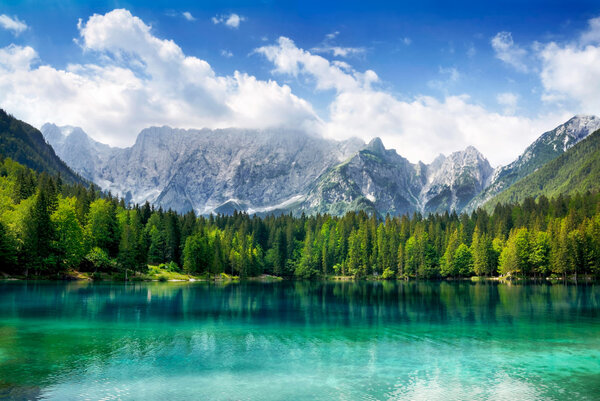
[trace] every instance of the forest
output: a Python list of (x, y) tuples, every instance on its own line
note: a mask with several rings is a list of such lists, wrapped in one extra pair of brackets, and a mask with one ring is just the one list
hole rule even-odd
[(6, 157), (0, 163), (0, 267), (5, 275), (29, 278), (61, 278), (66, 271), (117, 273), (129, 272), (129, 278), (147, 270), (149, 266), (165, 264), (171, 269), (199, 276), (215, 276), (223, 273), (243, 279), (265, 274), (287, 278), (320, 279), (335, 276), (387, 279), (429, 279), (502, 276), (509, 277), (577, 279), (581, 277), (596, 278), (600, 277), (600, 194), (590, 192), (568, 196), (528, 198), (519, 204), (498, 204), (490, 215), (484, 208), (468, 214), (448, 213), (424, 216), (416, 213), (411, 216), (376, 216), (361, 212), (352, 212), (340, 217), (326, 215), (302, 216), (285, 215), (258, 217), (245, 214), (197, 216), (192, 212), (182, 215), (149, 205), (126, 205), (124, 200), (80, 183), (67, 185), (59, 176), (37, 173)]

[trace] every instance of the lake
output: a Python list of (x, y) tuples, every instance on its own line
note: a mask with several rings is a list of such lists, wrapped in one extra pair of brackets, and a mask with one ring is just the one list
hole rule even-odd
[(234, 283), (230, 284), (172, 283), (0, 282), (0, 399), (81, 400), (320, 400), (462, 400), (466, 399), (497, 400), (600, 400), (600, 287), (596, 285), (514, 285), (485, 282), (322, 282)]

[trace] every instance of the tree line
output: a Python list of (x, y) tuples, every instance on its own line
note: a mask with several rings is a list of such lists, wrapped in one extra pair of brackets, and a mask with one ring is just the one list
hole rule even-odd
[(306, 279), (340, 275), (359, 278), (376, 277), (384, 279), (428, 279), (485, 276), (557, 277), (600, 276), (600, 193), (587, 193), (568, 196), (529, 198), (520, 204), (498, 204), (491, 215), (482, 208), (470, 214), (447, 213), (424, 216), (420, 214), (380, 217), (362, 212), (351, 212), (341, 217), (325, 215), (305, 216), (286, 215), (259, 217), (237, 212), (230, 216), (223, 215), (197, 216), (192, 212), (179, 214), (149, 205), (126, 205), (124, 200), (80, 184), (64, 184), (60, 178), (37, 173), (7, 158), (0, 162), (0, 262), (5, 273), (30, 277), (60, 275), (68, 270), (115, 273), (147, 271), (149, 265), (169, 264), (170, 268), (196, 275), (225, 273), (243, 278), (265, 274)]

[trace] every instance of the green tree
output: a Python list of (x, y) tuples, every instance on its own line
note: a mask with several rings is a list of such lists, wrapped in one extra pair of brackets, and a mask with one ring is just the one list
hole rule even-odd
[(532, 267), (534, 273), (545, 277), (550, 271), (551, 268), (550, 263), (550, 259), (551, 245), (549, 235), (545, 232), (538, 232), (533, 239), (532, 237), (533, 242), (531, 248), (531, 252), (530, 259)]
[(454, 259), (454, 267), (459, 275), (466, 277), (470, 276), (473, 271), (473, 257), (471, 251), (468, 246), (464, 244), (460, 244), (455, 252)]
[(119, 229), (114, 205), (106, 199), (98, 199), (90, 204), (89, 212), (87, 218), (87, 223), (85, 229), (85, 235), (89, 248), (97, 247), (103, 249), (110, 256), (116, 256), (120, 240)]
[(450, 236), (446, 249), (441, 259), (440, 267), (441, 273), (443, 277), (456, 276), (459, 274), (459, 270), (456, 267), (454, 261), (455, 254), (460, 244), (458, 236), (458, 231), (454, 230)]
[[(197, 274), (206, 272), (208, 270), (210, 259), (210, 251), (208, 242), (205, 236), (199, 232), (195, 234), (187, 237), (183, 253), (184, 261), (184, 269), (188, 272)], [(238, 251), (237, 258), (242, 258)]]
[(56, 211), (51, 215), (51, 219), (54, 229), (54, 239), (53, 248), (57, 255), (58, 261), (61, 268), (75, 269), (80, 265), (86, 253), (84, 246), (84, 237), (83, 230), (78, 220), (75, 206), (76, 202), (76, 198), (59, 198)]
[(17, 251), (15, 242), (10, 233), (2, 222), (0, 222), (0, 265), (7, 269), (9, 271), (16, 271), (17, 255)]
[(301, 258), (295, 271), (295, 275), (300, 278), (305, 279), (313, 279), (317, 277), (319, 273), (316, 263), (314, 251), (314, 243), (312, 233), (309, 231), (307, 234), (301, 254)]
[(513, 275), (519, 272), (519, 259), (516, 244), (514, 240), (509, 239), (506, 245), (503, 249), (500, 255), (499, 266), (500, 273), (505, 276), (509, 275)]

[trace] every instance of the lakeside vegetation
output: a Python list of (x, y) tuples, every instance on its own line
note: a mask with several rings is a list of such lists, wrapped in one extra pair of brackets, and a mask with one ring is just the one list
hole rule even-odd
[[(408, 279), (430, 279), (480, 276), (577, 278), (583, 275), (598, 278), (600, 274), (600, 193), (590, 193), (524, 200), (522, 204), (498, 205), (491, 214), (482, 209), (466, 214), (420, 215), (378, 218), (362, 212), (350, 213), (338, 218), (326, 215), (300, 216), (283, 215), (260, 218), (241, 213), (197, 218), (192, 212), (183, 215), (155, 208), (148, 204), (129, 207), (122, 200), (81, 184), (64, 184), (60, 178), (37, 173), (9, 159), (0, 162), (0, 263), (5, 276), (58, 278), (73, 277), (73, 271), (91, 277), (110, 277), (158, 279), (168, 272), (167, 279), (199, 277), (237, 277), (244, 279), (265, 275), (306, 279), (335, 276), (351, 276), (355, 278)], [(160, 266), (161, 271), (158, 275), (149, 265)]]

